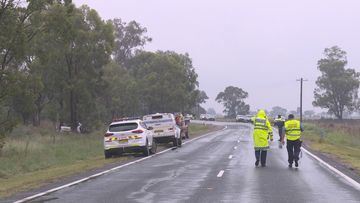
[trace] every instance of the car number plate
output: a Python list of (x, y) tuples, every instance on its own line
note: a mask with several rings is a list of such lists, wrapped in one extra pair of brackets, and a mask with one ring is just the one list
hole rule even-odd
[(127, 143), (129, 141), (126, 139), (122, 139), (124, 140), (119, 140), (119, 143)]
[(162, 130), (155, 130), (154, 132), (156, 133), (160, 133), (164, 131)]

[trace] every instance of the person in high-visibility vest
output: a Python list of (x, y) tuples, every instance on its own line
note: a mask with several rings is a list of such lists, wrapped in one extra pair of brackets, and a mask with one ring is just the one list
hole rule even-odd
[(259, 110), (257, 117), (253, 119), (254, 128), (253, 135), (255, 153), (256, 163), (255, 161), (255, 166), (259, 166), (259, 161), (261, 161), (261, 166), (265, 168), (266, 164), (267, 151), (269, 148), (269, 141), (268, 143), (269, 137), (272, 142), (273, 140), (273, 133), (271, 125), (268, 119), (267, 118), (264, 110)]
[[(291, 169), (292, 167), (293, 162), (295, 162), (295, 167), (299, 167), (299, 162), (298, 164), (299, 158), (300, 150), (302, 142), (300, 138), (301, 138), (301, 133), (303, 130), (303, 128), (299, 120), (294, 119), (294, 115), (293, 114), (289, 114), (287, 119), (289, 120), (285, 121), (284, 130), (287, 141), (288, 161), (289, 165), (288, 165)], [(283, 145), (284, 143), (284, 137), (283, 135), (281, 142)]]
[(281, 115), (277, 115), (279, 116), (275, 119), (275, 124), (278, 128), (279, 140), (277, 141), (281, 141), (283, 135), (283, 131), (284, 123), (285, 122)]

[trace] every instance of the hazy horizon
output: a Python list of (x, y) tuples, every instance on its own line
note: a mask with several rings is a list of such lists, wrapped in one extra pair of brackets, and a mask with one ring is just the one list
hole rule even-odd
[(150, 51), (163, 50), (171, 50), (182, 53), (188, 52), (199, 75), (200, 89), (205, 91), (210, 98), (204, 106), (206, 108), (213, 107), (219, 114), (224, 108), (214, 100), (216, 95), (230, 85), (239, 87), (248, 92), (250, 97), (245, 101), (250, 104), (252, 111), (261, 108), (270, 110), (272, 106), (280, 106), (294, 111), (299, 105), (299, 84), (296, 80), (302, 77), (308, 80), (304, 85), (304, 110), (312, 110), (313, 93), (316, 78), (321, 74), (316, 67), (318, 60), (323, 57), (323, 49), (336, 45), (346, 51), (349, 63), (347, 67), (360, 71), (360, 51), (360, 43), (357, 39), (360, 34), (360, 19), (358, 13), (360, 2), (355, 0), (347, 1), (333, 1), (329, 0), (292, 2), (283, 0), (261, 1), (245, 1), (229, 0), (225, 1), (205, 0), (192, 1), (188, 0), (175, 0), (171, 1), (161, 0), (148, 1), (134, 0), (107, 0), (105, 5), (103, 1), (93, 0), (73, 0), (77, 6), (85, 4), (98, 11), (103, 19), (120, 18), (127, 22), (135, 20), (148, 29), (147, 35), (153, 38), (153, 42), (146, 45), (145, 49)]

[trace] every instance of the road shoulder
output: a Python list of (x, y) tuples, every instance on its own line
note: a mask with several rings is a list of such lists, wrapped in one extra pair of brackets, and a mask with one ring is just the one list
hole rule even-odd
[(302, 147), (303, 147), (307, 150), (313, 154), (317, 156), (324, 161), (341, 172), (354, 180), (359, 183), (360, 183), (360, 177), (350, 166), (345, 164), (338, 159), (333, 155), (325, 153), (312, 149), (307, 142), (304, 142)]
[[(1, 197), (0, 200), (2, 202), (12, 202), (19, 199), (22, 199), (29, 196), (54, 188), (88, 177), (102, 172), (113, 168), (119, 166), (127, 164), (138, 160), (144, 158), (143, 156), (139, 155), (131, 156), (131, 155), (124, 159), (120, 157), (119, 160), (109, 163), (104, 164), (106, 165), (89, 170), (85, 170), (79, 173), (75, 173), (70, 175), (65, 176), (56, 178), (51, 178), (45, 181), (39, 182), (37, 187), (30, 190), (20, 191), (12, 195), (13, 196)], [(213, 132), (223, 129), (223, 126), (209, 125), (208, 126), (207, 130), (195, 133), (196, 134), (190, 134), (190, 141), (199, 137), (207, 134)], [(171, 148), (171, 145), (160, 145), (158, 148), (158, 153), (165, 150)]]

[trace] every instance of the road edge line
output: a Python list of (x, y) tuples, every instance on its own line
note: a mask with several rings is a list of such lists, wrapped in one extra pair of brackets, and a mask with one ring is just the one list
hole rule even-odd
[(351, 185), (355, 188), (355, 189), (360, 190), (360, 183), (359, 183), (350, 177), (346, 175), (320, 158), (309, 151), (303, 147), (302, 146), (302, 150), (316, 160), (338, 175), (344, 179)]
[[(15, 201), (14, 203), (22, 203), (38, 198), (57, 191), (76, 185), (106, 174), (110, 172), (114, 171), (127, 166), (140, 162), (153, 157), (164, 153), (173, 150), (173, 147), (171, 147), (155, 154), (145, 157), (142, 158), (128, 163), (117, 166), (112, 168), (92, 175), (75, 181), (69, 183), (55, 188), (53, 188), (43, 192)], [(215, 130), (217, 131), (209, 132), (207, 133), (198, 137), (192, 139), (183, 143), (184, 144), (190, 143), (192, 142), (208, 135), (215, 132), (220, 131), (220, 130)], [(226, 126), (221, 130), (224, 130), (228, 127)]]

